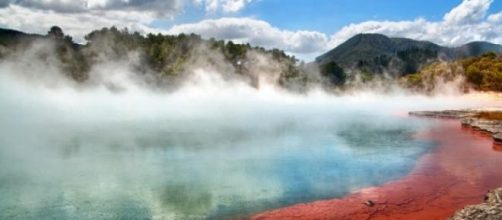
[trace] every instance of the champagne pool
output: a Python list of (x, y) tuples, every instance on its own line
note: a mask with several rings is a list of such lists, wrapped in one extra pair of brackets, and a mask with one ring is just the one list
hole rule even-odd
[(355, 113), (345, 120), (338, 120), (337, 115), (298, 115), (291, 113), (282, 116), (220, 119), (170, 119), (150, 121), (104, 122), (68, 122), (40, 121), (33, 126), (26, 127), (22, 124), (9, 128), (3, 127), (1, 135), (0, 159), (0, 214), (0, 218), (39, 219), (82, 219), (117, 218), (140, 219), (158, 218), (177, 219), (198, 219), (230, 217), (297, 203), (343, 196), (352, 191), (365, 187), (378, 185), (405, 175), (414, 165), (417, 158), (431, 148), (434, 144), (414, 139), (413, 135), (428, 124), (418, 119)]
[(0, 162), (0, 219), (216, 219), (242, 217), (258, 212), (302, 202), (341, 197), (361, 188), (379, 185), (404, 176), (412, 169), (420, 156), (434, 148), (434, 143), (414, 138), (415, 134), (434, 125), (432, 121), (395, 114), (397, 104), (406, 103), (407, 97), (380, 103), (371, 99), (335, 97), (323, 98), (315, 97), (265, 96), (232, 98), (236, 94), (218, 93), (218, 98), (191, 94), (184, 92), (169, 95), (113, 94), (106, 92), (92, 92), (40, 89), (35, 95), (32, 89), (23, 88), (17, 89), (2, 83), (0, 94)]

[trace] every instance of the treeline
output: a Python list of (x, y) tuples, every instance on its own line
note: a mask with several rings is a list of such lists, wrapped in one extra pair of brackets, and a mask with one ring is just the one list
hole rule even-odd
[(349, 67), (344, 67), (333, 60), (320, 64), (320, 74), (332, 85), (346, 88), (366, 86), (370, 86), (376, 82), (389, 81), (388, 83), (392, 83), (393, 80), (400, 77), (415, 73), (421, 69), (423, 65), (430, 63), (437, 59), (438, 55), (437, 51), (425, 48), (412, 47), (405, 50), (398, 51), (393, 55), (382, 54), (374, 57), (360, 52), (353, 52), (356, 54), (360, 54), (361, 59), (357, 59), (355, 63)]
[(150, 82), (162, 86), (174, 85), (182, 80), (195, 65), (207, 68), (213, 68), (247, 81), (253, 86), (258, 87), (260, 74), (276, 74), (277, 76), (271, 77), (276, 83), (285, 87), (299, 89), (306, 87), (310, 80), (304, 64), (300, 64), (294, 56), (287, 55), (284, 51), (276, 49), (268, 50), (262, 47), (256, 47), (249, 44), (239, 44), (229, 41), (210, 39), (204, 39), (195, 34), (166, 35), (162, 34), (148, 34), (144, 36), (137, 32), (130, 32), (126, 29), (120, 30), (114, 27), (95, 30), (85, 36), (87, 43), (83, 45), (74, 43), (71, 37), (64, 34), (61, 28), (53, 26), (45, 36), (38, 36), (28, 35), (22, 36), (16, 35), (12, 37), (0, 36), (0, 58), (5, 57), (12, 53), (26, 50), (33, 42), (49, 44), (53, 44), (55, 57), (60, 61), (60, 68), (66, 75), (79, 82), (84, 82), (88, 80), (93, 66), (99, 63), (136, 59), (136, 62), (127, 63), (138, 74), (148, 74), (151, 78)]
[(388, 56), (380, 56), (369, 62), (383, 67), (389, 74), (380, 74), (367, 67), (368, 63), (360, 61), (355, 68), (345, 68), (333, 61), (322, 63), (315, 62), (306, 64), (278, 49), (270, 49), (215, 39), (204, 39), (195, 34), (183, 34), (175, 35), (153, 34), (142, 35), (137, 32), (130, 32), (126, 29), (120, 30), (114, 27), (95, 30), (85, 36), (87, 43), (83, 45), (74, 43), (72, 37), (64, 34), (61, 28), (54, 26), (44, 35), (27, 34), (12, 30), (0, 29), (0, 60), (25, 52), (32, 53), (31, 48), (35, 45), (45, 45), (36, 54), (38, 59), (45, 60), (52, 65), (56, 65), (64, 74), (75, 81), (84, 83), (92, 80), (93, 67), (116, 61), (117, 65), (124, 65), (134, 73), (142, 77), (148, 85), (163, 88), (175, 88), (183, 83), (186, 77), (196, 68), (219, 73), (226, 79), (230, 78), (244, 81), (257, 88), (263, 79), (287, 89), (301, 92), (313, 87), (322, 87), (335, 90), (356, 89), (373, 85), (392, 84), (398, 79), (401, 85), (414, 91), (430, 93), (440, 85), (460, 79), (460, 85), (466, 91), (471, 88), (482, 91), (493, 91), (502, 92), (502, 54), (488, 53), (481, 56), (447, 62), (439, 61), (434, 62), (437, 53), (432, 50), (411, 48), (405, 51), (398, 51), (395, 58)]
[(480, 91), (489, 91), (502, 92), (502, 54), (497, 54), (492, 52), (488, 52), (480, 56), (468, 58), (450, 62), (435, 62), (425, 67), (420, 71), (416, 73), (408, 75), (402, 78), (401, 81), (405, 86), (414, 90), (419, 91), (431, 92), (440, 85), (448, 82), (459, 81), (461, 87), (467, 91), (469, 89), (474, 89)]

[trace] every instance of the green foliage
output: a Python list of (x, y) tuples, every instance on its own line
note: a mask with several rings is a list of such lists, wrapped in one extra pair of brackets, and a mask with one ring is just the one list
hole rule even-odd
[(486, 91), (493, 91), (502, 92), (502, 57), (492, 52), (489, 52), (477, 57), (473, 57), (452, 62), (446, 63), (439, 63), (437, 62), (427, 66), (417, 73), (409, 75), (403, 78), (404, 84), (409, 87), (419, 90), (429, 91), (433, 89), (438, 81), (443, 82), (451, 81), (459, 77), (464, 77), (466, 85), (477, 90)]
[(329, 79), (331, 83), (332, 83), (336, 85), (342, 85), (345, 83), (347, 76), (343, 69), (334, 62), (332, 61), (321, 66), (321, 74)]
[(466, 71), (465, 72), (466, 77), (469, 83), (475, 88), (479, 90), (486, 91), (495, 91), (502, 92), (502, 57), (492, 52), (481, 55), (482, 56), (478, 57), (467, 59), (461, 62)]
[(139, 50), (144, 51), (145, 55), (144, 59), (145, 59), (151, 69), (160, 74), (161, 77), (173, 77), (182, 73), (184, 69), (184, 66), (192, 54), (193, 53), (193, 49), (196, 45), (201, 44), (202, 40), (200, 36), (193, 34), (189, 35), (181, 34), (176, 36), (156, 34), (158, 35), (148, 34), (146, 38), (139, 38), (139, 42), (134, 45), (140, 46)]
[(412, 48), (410, 49), (397, 52), (397, 57), (401, 59), (403, 61), (404, 65), (402, 70), (401, 71), (402, 74), (405, 75), (419, 71), (421, 65), (428, 62), (428, 60), (435, 59), (437, 58), (437, 51), (435, 50), (425, 48)]
[(245, 58), (247, 51), (251, 47), (246, 47), (246, 45), (243, 45), (235, 44), (231, 41), (228, 41), (224, 49), (225, 54), (224, 52), (226, 58), (232, 62), (233, 64), (237, 64), (241, 59)]
[(484, 74), (481, 73), (481, 72), (476, 65), (469, 65), (471, 66), (467, 66), (465, 74), (466, 74), (467, 79), (471, 84), (477, 88), (480, 88), (483, 81)]
[(78, 81), (85, 81), (88, 77), (87, 73), (89, 69), (89, 66), (87, 61), (83, 54), (79, 52), (78, 47), (73, 41), (71, 36), (65, 35), (62, 29), (57, 26), (52, 26), (47, 35), (49, 41), (51, 41), (55, 44), (55, 48), (56, 56), (61, 63), (61, 67), (62, 71), (70, 77)]
[(406, 83), (406, 86), (410, 88), (414, 88), (423, 89), (423, 80), (422, 78), (423, 74), (419, 73), (413, 73), (415, 74), (410, 74), (404, 77), (404, 83)]
[(65, 35), (61, 27), (53, 26), (46, 36), (33, 36), (10, 30), (0, 30), (0, 46), (5, 45), (5, 48), (0, 48), (0, 58), (8, 55), (8, 53), (19, 49), (17, 45), (22, 45), (23, 49), (28, 47), (32, 42), (37, 40), (50, 42), (55, 45), (54, 49), (56, 57), (61, 63), (61, 70), (70, 77), (80, 82), (87, 80), (89, 72), (93, 65), (103, 62), (127, 60), (133, 57), (139, 59), (136, 63), (127, 62), (139, 74), (152, 74), (159, 81), (155, 83), (173, 82), (187, 74), (188, 67), (199, 59), (207, 61), (209, 65), (220, 66), (222, 62), (234, 67), (234, 73), (249, 78), (253, 77), (249, 70), (252, 66), (246, 65), (249, 61), (248, 53), (252, 52), (258, 53), (271, 58), (266, 62), (275, 62), (279, 67), (279, 82), (285, 85), (292, 81), (301, 81), (305, 79), (304, 73), (298, 68), (296, 59), (277, 49), (269, 50), (259, 47), (253, 47), (248, 44), (238, 44), (231, 41), (226, 41), (212, 39), (206, 40), (195, 34), (164, 35), (160, 34), (149, 34), (144, 36), (137, 32), (130, 33), (127, 29), (120, 30), (115, 27), (99, 29), (91, 32), (84, 37), (88, 42), (84, 45), (75, 44), (70, 36)]
[(363, 83), (370, 82), (374, 80), (375, 79), (375, 75), (369, 72), (365, 71), (364, 71), (360, 73), (360, 76)]
[[(447, 63), (437, 62), (429, 64), (438, 57), (438, 46), (424, 42), (412, 42), (406, 39), (388, 38), (381, 36), (360, 36), (349, 42), (355, 43), (342, 48), (346, 53), (336, 54), (340, 57), (351, 57), (350, 62), (346, 63), (334, 61), (316, 62), (321, 66), (307, 65), (299, 65), (297, 59), (278, 49), (266, 49), (245, 44), (213, 39), (202, 39), (199, 35), (193, 34), (166, 35), (162, 34), (143, 34), (113, 27), (92, 31), (85, 38), (88, 42), (84, 45), (75, 44), (70, 36), (65, 35), (61, 28), (54, 26), (48, 32), (47, 36), (39, 36), (44, 40), (54, 42), (56, 55), (61, 64), (61, 70), (70, 77), (80, 82), (87, 81), (92, 66), (102, 62), (127, 60), (134, 59), (135, 62), (123, 62), (139, 74), (149, 74), (148, 79), (160, 86), (174, 85), (186, 76), (193, 65), (201, 65), (225, 73), (229, 78), (234, 73), (237, 78), (242, 79), (254, 86), (259, 87), (260, 77), (274, 80), (283, 87), (296, 89), (304, 87), (310, 83), (327, 82), (324, 86), (351, 86), (346, 82), (355, 79), (361, 79), (363, 83), (374, 81), (383, 77), (377, 73), (387, 73), (394, 76), (408, 75), (401, 80), (407, 87), (430, 92), (438, 82), (447, 82), (463, 76), (472, 88), (487, 91), (502, 91), (502, 59), (494, 53), (487, 53), (480, 56)], [(0, 57), (5, 57), (10, 50), (11, 40), (20, 34), (14, 31), (7, 31), (3, 40), (0, 31), (0, 45), (8, 45), (0, 50)], [(321, 74), (321, 78), (316, 74), (310, 74), (318, 68)], [(267, 66), (263, 72), (258, 65)], [(266, 60), (257, 59), (257, 53)], [(274, 74), (269, 77), (256, 74)], [(423, 64), (429, 65), (422, 69)]]
[(496, 58), (497, 56), (497, 54), (493, 52), (488, 52), (486, 53), (481, 55), (482, 58), (486, 58), (492, 60)]
[(49, 31), (48, 34), (48, 36), (53, 38), (56, 39), (60, 40), (64, 38), (64, 34), (61, 28), (57, 26), (52, 26)]
[(424, 92), (428, 93), (433, 91), (438, 85), (454, 81), (455, 80), (463, 78), (463, 68), (458, 63), (454, 62), (450, 63), (446, 62), (435, 62), (423, 68), (420, 72), (408, 75), (402, 78), (403, 83), (406, 87), (411, 88), (417, 91)]

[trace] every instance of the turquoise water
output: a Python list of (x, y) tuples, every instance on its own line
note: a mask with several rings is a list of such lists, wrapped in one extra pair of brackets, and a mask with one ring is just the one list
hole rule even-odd
[[(173, 94), (160, 94), (138, 91), (115, 94), (105, 90), (80, 91), (73, 89), (49, 89), (42, 86), (17, 84), (13, 81), (0, 81), (0, 219), (219, 219), (240, 217), (261, 211), (314, 200), (341, 197), (355, 190), (384, 183), (404, 176), (414, 167), (418, 157), (434, 147), (434, 143), (414, 139), (413, 135), (431, 126), (430, 122), (415, 118), (394, 115), (401, 105), (409, 106), (417, 101), (409, 98), (371, 97), (293, 96), (275, 92), (270, 93), (234, 88), (220, 92), (206, 88), (198, 92), (184, 90)], [(436, 100), (427, 105), (437, 105)]]
[[(2, 126), (0, 153), (0, 219), (184, 219), (229, 218), (296, 203), (328, 198), (340, 197), (360, 188), (377, 185), (403, 176), (413, 167), (418, 157), (431, 148), (434, 144), (414, 139), (413, 134), (427, 126), (425, 122), (412, 118), (369, 114), (364, 111), (341, 115), (287, 113), (270, 116), (251, 114), (225, 118), (166, 118), (159, 120), (101, 121), (53, 120), (59, 116), (33, 116), (7, 127)], [(25, 113), (2, 112), (5, 120), (16, 120), (8, 117)]]

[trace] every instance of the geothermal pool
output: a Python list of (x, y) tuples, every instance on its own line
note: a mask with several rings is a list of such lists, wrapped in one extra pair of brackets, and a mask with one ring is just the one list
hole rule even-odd
[(414, 139), (413, 134), (427, 125), (417, 119), (376, 116), (354, 113), (351, 121), (336, 121), (336, 115), (299, 116), (292, 114), (276, 119), (264, 118), (260, 123), (246, 118), (223, 120), (199, 119), (168, 119), (153, 121), (106, 122), (100, 123), (39, 121), (35, 126), (4, 128), (1, 135), (0, 208), (1, 218), (37, 219), (41, 217), (46, 218), (67, 219), (126, 218), (130, 219), (161, 218), (203, 218), (239, 215), (297, 203), (342, 196), (359, 188), (378, 185), (405, 175), (413, 166), (417, 157), (431, 148), (433, 144)]
[(466, 106), (457, 99), (434, 99), (423, 97), (361, 95), (357, 96), (336, 97), (321, 93), (309, 95), (287, 95), (280, 92), (228, 86), (209, 87), (200, 85), (168, 94), (160, 94), (136, 88), (117, 93), (101, 88), (82, 90), (67, 87), (49, 88), (44, 86), (3, 79), (0, 83), (0, 193), (0, 219), (106, 219), (115, 218), (138, 219), (216, 219), (242, 217), (258, 212), (302, 202), (341, 197), (361, 188), (379, 185), (404, 176), (413, 168), (418, 158), (435, 147), (434, 143), (414, 138), (415, 134), (433, 126), (433, 121), (405, 116), (407, 110), (437, 107)]

